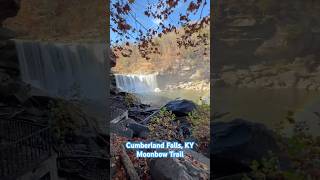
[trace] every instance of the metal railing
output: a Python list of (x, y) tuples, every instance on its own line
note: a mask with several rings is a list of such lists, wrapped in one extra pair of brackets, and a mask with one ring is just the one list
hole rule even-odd
[(51, 154), (51, 150), (50, 141), (51, 143), (49, 127), (44, 126), (29, 122), (21, 120), (7, 119), (1, 119), (0, 122), (0, 179), (13, 179), (18, 176), (34, 168), (40, 163), (47, 159)]

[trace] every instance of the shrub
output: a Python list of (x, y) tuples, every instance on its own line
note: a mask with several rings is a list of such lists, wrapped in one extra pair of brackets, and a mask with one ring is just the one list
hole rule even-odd
[(76, 105), (64, 100), (57, 100), (56, 102), (52, 103), (50, 103), (49, 107), (51, 119), (52, 121), (51, 123), (54, 137), (60, 142), (64, 140), (67, 135), (69, 135), (74, 134), (75, 130), (81, 126), (80, 121), (81, 123), (81, 119), (79, 114), (81, 111)]
[(278, 159), (272, 152), (269, 152), (268, 156), (259, 161), (254, 160), (251, 164), (250, 168), (253, 169), (250, 176), (252, 177), (250, 179), (248, 176), (244, 176), (243, 180), (244, 179), (249, 180), (252, 178), (255, 179), (267, 179), (267, 177), (270, 178), (270, 177), (275, 178), (280, 176), (279, 160)]
[(128, 93), (126, 93), (124, 97), (124, 100), (127, 107), (131, 107), (136, 104), (140, 102), (139, 101), (138, 97), (135, 96), (135, 95)]
[(153, 117), (150, 122), (148, 126), (150, 130), (150, 137), (153, 138), (165, 140), (183, 140), (183, 136), (179, 131), (179, 127), (180, 123), (176, 118), (174, 114), (170, 111), (169, 111), (164, 107), (165, 108), (161, 108), (157, 116)]
[(210, 106), (206, 104), (203, 104), (199, 106), (198, 105), (197, 109), (189, 113), (188, 118), (192, 125), (192, 132), (194, 137), (198, 140), (199, 144), (199, 151), (206, 150), (209, 148), (210, 136)]
[[(243, 177), (243, 180), (260, 179), (284, 179), (293, 180), (316, 179), (320, 179), (320, 162), (320, 138), (310, 135), (308, 131), (310, 129), (305, 121), (300, 121), (292, 120), (292, 113), (289, 113), (287, 120), (280, 121), (277, 130), (277, 135), (279, 144), (283, 152), (288, 155), (287, 157), (290, 162), (291, 170), (281, 170), (279, 167), (279, 160), (274, 154), (270, 153), (268, 157), (262, 159), (262, 161), (253, 161), (251, 167), (252, 171), (249, 176), (247, 175)], [(284, 125), (288, 125), (289, 124), (294, 126), (293, 133), (290, 137), (286, 137), (283, 131), (285, 127)]]

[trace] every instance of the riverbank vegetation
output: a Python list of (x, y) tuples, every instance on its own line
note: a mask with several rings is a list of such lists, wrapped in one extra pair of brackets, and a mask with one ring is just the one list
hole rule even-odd
[(152, 139), (159, 140), (178, 140), (182, 141), (183, 140), (183, 136), (179, 133), (179, 127), (180, 123), (176, 118), (176, 117), (172, 112), (167, 110), (166, 108), (163, 108), (159, 111), (158, 115), (152, 118), (149, 125), (148, 126), (150, 130), (150, 136)]
[(188, 118), (192, 125), (192, 130), (193, 136), (197, 139), (198, 143), (198, 150), (205, 153), (209, 150), (210, 136), (210, 106), (206, 104), (201, 104), (203, 105), (199, 105), (198, 108), (190, 113), (189, 112)]

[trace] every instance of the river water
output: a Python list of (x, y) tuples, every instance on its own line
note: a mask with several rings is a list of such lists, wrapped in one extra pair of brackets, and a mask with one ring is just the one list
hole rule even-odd
[(320, 92), (294, 89), (278, 89), (274, 90), (268, 89), (240, 88), (215, 88), (212, 96), (214, 99), (214, 111), (220, 113), (230, 112), (229, 114), (217, 120), (222, 121), (228, 121), (237, 118), (242, 118), (248, 120), (265, 124), (268, 128), (275, 128), (277, 123), (282, 120), (287, 119), (289, 111), (293, 112), (295, 121), (306, 121), (312, 134), (320, 134), (318, 131), (320, 119), (314, 112), (320, 112)]
[[(292, 125), (286, 120), (290, 112), (293, 112), (292, 118), (297, 122), (306, 121), (308, 126), (310, 127), (310, 132), (315, 135), (320, 135), (319, 128), (320, 118), (315, 112), (320, 112), (320, 92), (294, 89), (266, 89), (244, 88), (214, 88), (211, 97), (214, 100), (212, 105), (215, 112), (219, 113), (230, 113), (215, 121), (230, 121), (236, 118), (240, 118), (254, 122), (265, 124), (269, 128), (273, 129), (276, 128), (280, 121), (286, 122), (285, 127), (285, 133), (290, 134), (292, 133)], [(137, 94), (143, 103), (150, 104), (154, 106), (159, 106), (163, 105), (169, 101), (178, 98), (182, 98), (191, 100), (199, 104), (200, 102), (200, 97), (207, 97), (210, 92), (205, 92), (179, 89), (178, 90), (164, 91), (157, 93), (153, 93)]]
[(140, 99), (142, 103), (149, 104), (156, 107), (159, 107), (165, 104), (170, 101), (178, 98), (187, 99), (192, 101), (198, 104), (200, 104), (200, 98), (209, 98), (209, 92), (203, 91), (188, 90), (180, 89), (176, 89), (178, 90), (173, 90), (157, 92), (144, 93), (136, 94)]

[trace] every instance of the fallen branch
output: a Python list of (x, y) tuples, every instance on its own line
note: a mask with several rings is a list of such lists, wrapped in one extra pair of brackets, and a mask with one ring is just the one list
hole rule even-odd
[(121, 154), (120, 154), (122, 162), (123, 162), (125, 168), (127, 173), (128, 173), (130, 180), (138, 180), (140, 179), (128, 155), (127, 154), (125, 149), (123, 145), (121, 145)]
[(151, 119), (153, 117), (161, 110), (158, 110), (156, 111), (149, 116), (143, 120), (138, 123), (140, 123), (144, 125), (148, 123)]

